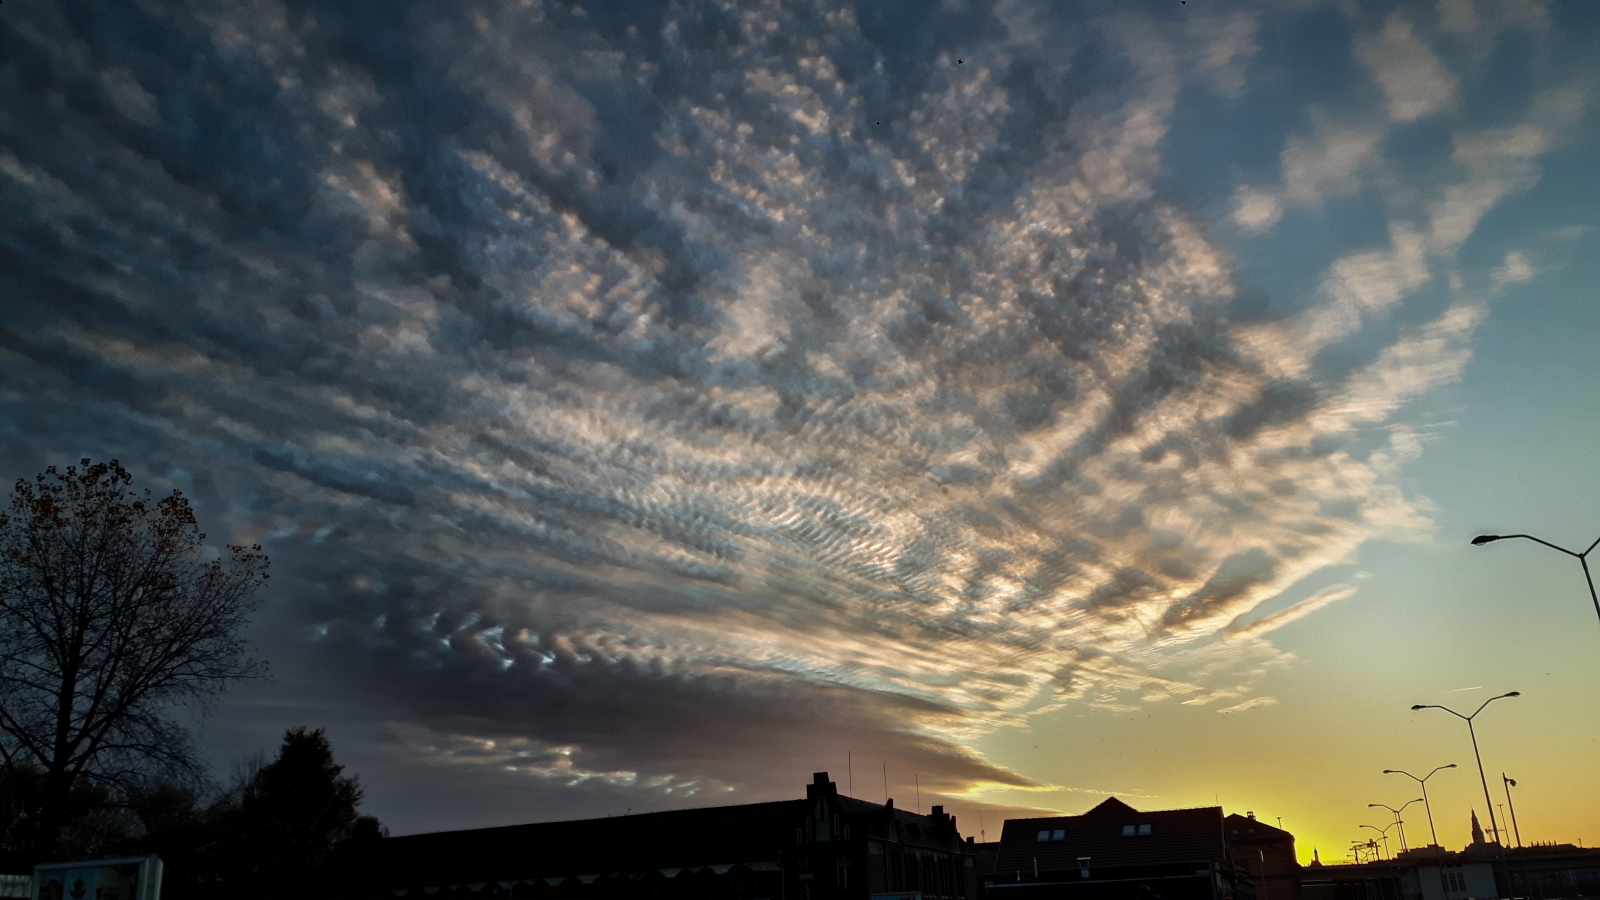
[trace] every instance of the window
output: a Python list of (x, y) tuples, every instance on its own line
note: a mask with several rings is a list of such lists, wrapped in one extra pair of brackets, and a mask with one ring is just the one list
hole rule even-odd
[(1066, 835), (1066, 829), (1056, 829), (1052, 830), (1039, 830), (1036, 837), (1036, 842), (1040, 843), (1065, 841)]
[(812, 900), (812, 883), (808, 881), (802, 881), (800, 884), (800, 890), (801, 900)]
[(1136, 825), (1124, 825), (1122, 828), (1122, 835), (1125, 837), (1134, 836), (1136, 833)]
[(849, 859), (845, 856), (840, 856), (837, 861), (837, 887), (844, 888), (850, 886), (849, 875)]
[(1153, 828), (1152, 824), (1145, 824), (1131, 825), (1122, 825), (1122, 836), (1126, 837), (1137, 836), (1148, 836), (1152, 834)]
[(1152, 834), (1153, 828), (1152, 824), (1140, 824), (1138, 830), (1138, 834), (1142, 836), (1148, 836)]

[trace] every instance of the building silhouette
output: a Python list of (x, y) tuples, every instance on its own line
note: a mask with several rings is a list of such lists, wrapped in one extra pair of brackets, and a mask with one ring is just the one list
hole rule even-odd
[(864, 900), (875, 894), (919, 894), (925, 900), (977, 900), (979, 885), (975, 843), (960, 837), (955, 818), (936, 806), (926, 815), (840, 795), (826, 773), (816, 773), (804, 799), (341, 842), (332, 856), (327, 894), (338, 898), (501, 897), (531, 900)]
[[(1273, 851), (1267, 877), (1282, 876), (1284, 844), (1292, 861), (1292, 835), (1243, 817), (1234, 817), (1261, 831), (1239, 835), (1248, 840), (1233, 845), (1221, 807), (1151, 811), (1140, 811), (1113, 797), (1081, 815), (1007, 820), (995, 868), (984, 880), (989, 894), (996, 900), (1256, 900), (1259, 896), (1248, 862), (1249, 854)], [(1272, 900), (1297, 900), (1297, 878), (1296, 885)]]
[(1258, 900), (1302, 900), (1301, 870), (1295, 848), (1295, 839), (1291, 833), (1257, 820), (1252, 812), (1245, 815), (1231, 814), (1224, 819), (1225, 839), (1233, 852), (1235, 868), (1248, 873), (1255, 886)]

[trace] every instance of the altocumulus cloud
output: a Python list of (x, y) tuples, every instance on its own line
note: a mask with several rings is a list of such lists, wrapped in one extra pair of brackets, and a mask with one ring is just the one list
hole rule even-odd
[[(1414, 329), (1374, 326), (1355, 364), (1319, 366), (1320, 350), (1349, 339), (1442, 269), (1488, 201), (1531, 183), (1544, 125), (1457, 137), (1455, 179), (1396, 214), (1390, 246), (1330, 262), (1321, 292), (1296, 313), (1237, 320), (1232, 264), (1197, 221), (1156, 191), (1168, 121), (1186, 82), (1231, 98), (1247, 90), (1256, 14), (1168, 25), (1094, 7), (946, 11), (889, 5), (282, 4), (19, 4), (0, 15), (0, 291), (5, 457), (19, 474), (81, 454), (118, 455), (194, 492), (234, 539), (263, 539), (276, 558), (274, 652), (306, 657), (322, 712), (385, 723), (394, 763), (514, 786), (643, 794), (640, 805), (793, 793), (793, 774), (855, 751), (920, 773), (930, 792), (1034, 784), (969, 749), (977, 736), (1067, 702), (1122, 706), (1166, 698), (1238, 712), (1274, 702), (1240, 688), (1280, 656), (1263, 635), (1346, 591), (1248, 627), (1239, 618), (1373, 536), (1415, 532), (1428, 524), (1396, 483), (1418, 440), (1389, 422), (1406, 399), (1458, 376), (1482, 309), (1467, 295)], [(1400, 13), (1356, 25), (1382, 94), (1359, 135), (1447, 108), (1453, 78)], [(1287, 140), (1285, 185), (1257, 187), (1253, 228), (1383, 165), (1372, 136), (1330, 178), (1299, 175), (1333, 113)]]

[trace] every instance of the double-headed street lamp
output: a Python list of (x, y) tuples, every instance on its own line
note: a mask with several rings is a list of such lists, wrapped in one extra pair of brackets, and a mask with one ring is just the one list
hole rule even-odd
[(1383, 845), (1383, 853), (1385, 857), (1390, 857), (1387, 841), (1387, 831), (1395, 827), (1399, 822), (1392, 822), (1389, 826), (1380, 829), (1376, 826), (1363, 824), (1359, 827), (1372, 829), (1380, 834)]
[(1489, 792), (1473, 727), (1473, 719), (1495, 700), (1520, 696), (1520, 692), (1514, 691), (1488, 698), (1470, 717), (1443, 706), (1424, 704), (1414, 705), (1410, 708), (1414, 711), (1432, 708), (1445, 711), (1465, 721), (1469, 730), (1479, 771), (1488, 813), (1491, 819), (1491, 826), (1499, 840), (1501, 836), (1494, 813), (1492, 799)]
[(1368, 803), (1369, 808), (1376, 808), (1380, 807), (1389, 810), (1395, 817), (1395, 824), (1400, 826), (1399, 834), (1401, 851), (1405, 852), (1408, 848), (1401, 816), (1404, 809), (1417, 802), (1424, 802), (1424, 798), (1417, 798), (1404, 804), (1399, 809), (1380, 803)]
[(1501, 535), (1484, 534), (1473, 538), (1471, 542), (1473, 546), (1482, 546), (1498, 540), (1517, 538), (1530, 540), (1578, 559), (1581, 565), (1596, 613), (1600, 617), (1600, 595), (1597, 595), (1595, 585), (1587, 563), (1587, 556), (1600, 545), (1600, 537), (1580, 553), (1559, 546), (1534, 536), (1525, 534)]
[(1421, 787), (1423, 794), (1422, 801), (1424, 802), (1429, 822), (1433, 845), (1438, 847), (1438, 841), (1429, 803), (1427, 798), (1426, 781), (1441, 770), (1457, 768), (1457, 764), (1448, 764), (1434, 768), (1427, 776), (1419, 777), (1403, 770), (1383, 770), (1383, 774), (1401, 774), (1418, 782)]

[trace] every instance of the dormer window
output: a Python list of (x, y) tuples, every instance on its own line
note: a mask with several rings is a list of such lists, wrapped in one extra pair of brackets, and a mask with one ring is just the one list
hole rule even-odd
[(1153, 832), (1153, 828), (1152, 824), (1131, 824), (1122, 826), (1122, 836), (1126, 837), (1141, 836), (1150, 836)]
[(1060, 842), (1065, 840), (1066, 834), (1066, 829), (1056, 829), (1052, 830), (1042, 830), (1038, 831), (1036, 839), (1037, 843), (1056, 842)]

